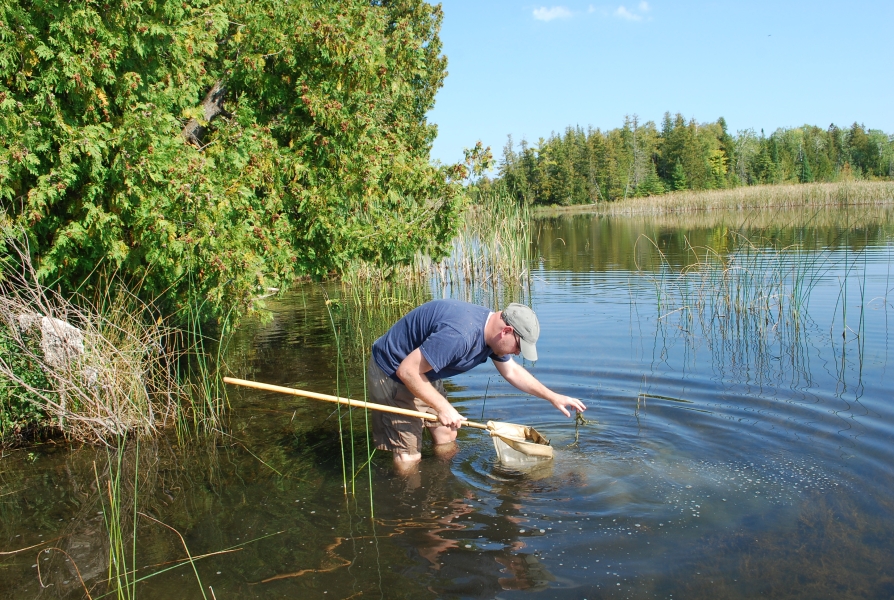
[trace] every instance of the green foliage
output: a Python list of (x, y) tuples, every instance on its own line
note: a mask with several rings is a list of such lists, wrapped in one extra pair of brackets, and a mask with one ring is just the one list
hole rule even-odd
[(509, 138), (499, 169), (500, 182), (520, 202), (558, 205), (584, 204), (660, 194), (667, 190), (703, 190), (731, 188), (741, 185), (822, 181), (831, 182), (852, 178), (873, 179), (894, 177), (894, 137), (854, 124), (848, 131), (832, 126), (827, 130), (807, 125), (793, 129), (779, 129), (768, 137), (748, 129), (731, 136), (723, 117), (712, 123), (701, 123), (666, 113), (659, 129), (651, 121), (641, 125), (636, 116), (626, 118), (623, 127), (611, 130), (569, 128), (562, 134), (539, 140), (534, 148), (523, 140), (517, 147)]
[(798, 178), (800, 183), (809, 183), (814, 181), (814, 178), (810, 164), (810, 160), (806, 154), (802, 152), (799, 156), (800, 169)]
[(672, 190), (678, 191), (688, 189), (688, 183), (685, 170), (684, 169), (681, 162), (677, 161), (675, 164), (674, 170), (672, 174)]
[[(300, 276), (323, 277), (356, 258), (385, 263), (409, 262), (418, 249), (442, 256), (459, 221), (462, 204), (460, 167), (432, 167), (428, 154), (437, 129), (425, 117), (447, 72), (438, 37), (442, 10), (419, 0), (380, 3), (357, 0), (326, 4), (309, 0), (147, 0), (110, 3), (12, 0), (0, 6), (0, 203), (14, 225), (26, 231), (41, 280), (69, 292), (81, 285), (97, 285), (97, 264), (119, 271), (170, 310), (192, 305), (204, 318), (244, 310), (265, 287), (281, 287)], [(221, 116), (206, 122), (201, 100), (218, 81), (226, 89)], [(202, 127), (201, 148), (185, 143), (180, 131), (194, 117)]]
[[(47, 415), (39, 408), (42, 404), (41, 399), (20, 384), (0, 375), (0, 445), (7, 443), (27, 429), (45, 420)], [(42, 371), (29, 354), (22, 352), (5, 322), (0, 321), (0, 358), (10, 370), (15, 371), (20, 379), (29, 386), (38, 389), (48, 389), (49, 385)], [(29, 339), (25, 340), (37, 351), (39, 340)]]

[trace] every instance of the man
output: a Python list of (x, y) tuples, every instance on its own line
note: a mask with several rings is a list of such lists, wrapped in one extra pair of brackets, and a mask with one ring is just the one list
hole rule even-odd
[[(567, 417), (571, 417), (568, 407), (582, 413), (586, 408), (580, 400), (552, 392), (509, 356), (521, 354), (530, 361), (537, 360), (536, 343), (540, 332), (537, 317), (529, 307), (514, 303), (498, 313), (481, 306), (454, 300), (437, 300), (426, 303), (407, 314), (373, 344), (368, 369), (369, 396), (372, 402), (437, 414), (438, 421), (425, 421), (434, 441), (436, 453), (452, 450), (457, 431), (464, 419), (448, 401), (441, 379), (467, 371), (491, 358), (500, 374), (511, 384), (522, 391), (547, 400)], [(377, 448), (392, 451), (396, 467), (414, 465), (421, 457), (423, 419), (373, 411), (373, 439)]]

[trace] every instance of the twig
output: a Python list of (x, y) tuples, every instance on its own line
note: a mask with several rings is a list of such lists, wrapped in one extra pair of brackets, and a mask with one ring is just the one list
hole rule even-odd
[(18, 493), (27, 489), (29, 489), (27, 487), (25, 488), (20, 489), (22, 490), (17, 490), (0, 494), (0, 497), (13, 494)]
[[(92, 597), (82, 577), (75, 560), (66, 552), (60, 548), (56, 547), (52, 547), (41, 551), (47, 553), (51, 550), (56, 550), (64, 554), (69, 559), (76, 570), (77, 576), (83, 587), (88, 599), (92, 600)], [(40, 568), (40, 561), (36, 560), (37, 566), (38, 576), (41, 587), (44, 588), (48, 587), (43, 584)]]
[(59, 537), (49, 540), (24, 548), (12, 551), (6, 551), (0, 552), (0, 556), (4, 556), (11, 555), (21, 552), (29, 550), (55, 541), (60, 539), (65, 536), (59, 536)]

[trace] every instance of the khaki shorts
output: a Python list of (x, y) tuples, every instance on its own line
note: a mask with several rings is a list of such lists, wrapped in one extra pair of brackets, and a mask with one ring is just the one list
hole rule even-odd
[[(377, 449), (410, 454), (421, 453), (423, 427), (439, 427), (439, 421), (430, 421), (419, 418), (372, 410), (373, 439)], [(423, 401), (414, 397), (405, 385), (390, 379), (371, 357), (368, 364), (367, 379), (369, 402), (435, 414), (438, 413)], [(436, 380), (431, 383), (439, 393), (446, 397), (446, 393), (442, 380)]]

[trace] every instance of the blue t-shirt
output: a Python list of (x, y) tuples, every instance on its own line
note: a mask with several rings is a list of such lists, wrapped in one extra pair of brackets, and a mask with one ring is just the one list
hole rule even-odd
[(396, 374), (397, 368), (410, 353), (418, 348), (432, 368), (426, 375), (429, 380), (437, 380), (465, 372), (484, 362), (489, 358), (501, 362), (508, 360), (509, 356), (497, 357), (485, 342), (484, 330), (490, 311), (484, 307), (456, 300), (434, 300), (417, 307), (395, 323), (387, 333), (374, 342), (371, 354), (381, 369), (395, 381), (400, 381)]

